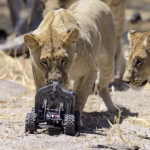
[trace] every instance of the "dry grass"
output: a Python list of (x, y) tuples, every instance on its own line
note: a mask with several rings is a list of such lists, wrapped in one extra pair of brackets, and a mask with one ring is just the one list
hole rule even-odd
[(134, 124), (141, 125), (145, 127), (150, 127), (150, 119), (143, 118), (137, 117), (128, 117), (127, 120)]
[(2, 51), (0, 51), (0, 80), (13, 80), (15, 82), (20, 84), (21, 85), (26, 86), (30, 85), (29, 87), (32, 89), (34, 89), (34, 85), (32, 76), (32, 72), (29, 60), (27, 62), (23, 56), (19, 58), (13, 58), (9, 56)]
[[(0, 51), (0, 62), (1, 60), (0, 67), (0, 80), (11, 80), (23, 86), (25, 86), (33, 90), (34, 90), (34, 84), (33, 80), (31, 67), (29, 58), (28, 60), (27, 60), (22, 57), (18, 58), (13, 58), (9, 56), (2, 51)], [(116, 124), (113, 124), (108, 120), (109, 123), (112, 128), (106, 129), (101, 129), (102, 132), (107, 135), (105, 139), (106, 139), (108, 145), (110, 145), (111, 146), (107, 148), (110, 148), (116, 144), (117, 145), (121, 143), (122, 143), (133, 149), (135, 149), (141, 147), (145, 147), (142, 141), (136, 141), (136, 139), (132, 139), (132, 136), (126, 136), (121, 129), (120, 126), (121, 111), (119, 111), (118, 116), (114, 116), (114, 123)], [(20, 134), (17, 129), (19, 125), (20, 126), (19, 130), (20, 129), (24, 126), (24, 120), (25, 116), (24, 114), (20, 116), (17, 114), (11, 114), (1, 113), (0, 116), (0, 120), (1, 120), (7, 124), (7, 125), (16, 127), (16, 129), (14, 129), (14, 133), (12, 135), (12, 132), (7, 132), (9, 133), (5, 135), (3, 132), (3, 137), (2, 135), (3, 140), (12, 139), (16, 139), (18, 135), (19, 136), (28, 136), (25, 134)], [(127, 120), (133, 123), (134, 124), (138, 124), (143, 125), (147, 127), (150, 127), (150, 120), (145, 118), (128, 117)], [(92, 141), (93, 141), (92, 137), (86, 136), (83, 137), (85, 143), (87, 144), (87, 147), (91, 148), (92, 146)], [(6, 102), (8, 103), (7, 110), (11, 107), (11, 100), (13, 104), (18, 100), (18, 97), (13, 98), (15, 99), (10, 99), (10, 102)], [(68, 141), (73, 141), (75, 145), (76, 144), (80, 142), (76, 137), (77, 135), (76, 136), (69, 139)], [(100, 140), (104, 137), (96, 136), (97, 138), (97, 142), (102, 141)], [(32, 100), (26, 98), (25, 104)], [(19, 108), (19, 104), (15, 107)], [(1, 99), (0, 102), (1, 104)]]
[[(121, 113), (120, 109), (117, 117), (116, 115), (114, 118), (114, 121), (115, 125), (113, 125), (108, 119), (108, 122), (112, 128), (112, 130), (105, 130), (105, 131), (110, 134), (108, 134), (110, 138), (108, 141), (109, 143), (107, 144), (112, 143), (110, 142), (114, 140), (112, 138), (116, 137), (117, 138), (118, 138), (126, 145), (132, 149), (139, 149), (141, 147), (145, 147), (144, 143), (142, 141), (138, 142), (137, 143), (136, 139), (132, 138), (132, 136), (126, 136), (121, 129), (119, 124), (120, 124)], [(132, 119), (132, 122), (134, 117), (130, 117), (127, 119), (130, 119), (130, 122)], [(138, 120), (143, 121), (143, 120), (138, 119)], [(147, 123), (149, 122), (145, 122), (145, 124)]]

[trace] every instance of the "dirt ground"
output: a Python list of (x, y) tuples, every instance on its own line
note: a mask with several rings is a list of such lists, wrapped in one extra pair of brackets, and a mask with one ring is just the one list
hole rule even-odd
[[(0, 150), (67, 150), (116, 150), (150, 150), (150, 108), (149, 110), (150, 102), (150, 84), (147, 84), (143, 89), (136, 91), (130, 89), (126, 91), (112, 91), (111, 94), (113, 101), (123, 112), (114, 115), (109, 113), (100, 97), (96, 95), (90, 95), (87, 102), (82, 115), (82, 125), (81, 132), (76, 134), (76, 136), (67, 136), (62, 133), (60, 135), (50, 136), (47, 130), (38, 130), (36, 134), (29, 134), (24, 132), (25, 115), (29, 112), (34, 105), (34, 100), (35, 90), (31, 70), (30, 59), (24, 59), (23, 57), (17, 58), (11, 58), (0, 51)], [(142, 31), (150, 30), (150, 13), (149, 9), (150, 5), (150, 0), (129, 0), (129, 4), (126, 13), (125, 31), (123, 37), (122, 46), (124, 51), (128, 51), (127, 31), (130, 29), (136, 29)], [(143, 21), (133, 25), (131, 25), (128, 21), (132, 14), (136, 9), (140, 10)], [(0, 3), (0, 7), (7, 6), (5, 5)], [(0, 14), (2, 13), (2, 9), (0, 8)]]

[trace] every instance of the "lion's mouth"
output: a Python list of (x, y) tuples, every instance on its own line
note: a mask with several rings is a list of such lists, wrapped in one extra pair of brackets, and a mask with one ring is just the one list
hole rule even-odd
[(45, 80), (46, 85), (52, 84), (54, 82), (59, 82), (60, 84), (64, 84), (68, 82), (68, 78), (66, 79), (54, 80), (47, 80), (49, 79)]
[(61, 84), (64, 82), (63, 78), (62, 80), (61, 78), (58, 82)]
[(139, 85), (142, 86), (143, 86), (147, 84), (148, 80), (144, 80), (146, 81), (142, 82), (143, 83)]
[(147, 84), (148, 80), (146, 80), (141, 83), (139, 83), (139, 82), (135, 84), (136, 83), (130, 83), (129, 86), (134, 89), (141, 88), (145, 86)]

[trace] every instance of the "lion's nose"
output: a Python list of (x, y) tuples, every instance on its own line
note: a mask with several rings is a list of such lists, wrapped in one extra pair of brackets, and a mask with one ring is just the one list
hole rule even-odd
[(125, 83), (130, 84), (132, 82), (130, 81), (125, 81), (123, 80)]
[(131, 82), (131, 73), (129, 71), (125, 71), (124, 76), (123, 74), (123, 79), (122, 79), (125, 83), (130, 84)]
[(132, 83), (131, 82), (130, 78), (127, 78), (123, 77), (123, 81), (128, 84)]

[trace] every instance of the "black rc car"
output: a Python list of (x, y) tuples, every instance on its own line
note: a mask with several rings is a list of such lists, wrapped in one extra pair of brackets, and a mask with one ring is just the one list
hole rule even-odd
[(60, 83), (54, 82), (53, 83), (38, 90), (35, 97), (35, 108), (33, 108), (31, 112), (26, 115), (25, 126), (25, 132), (33, 133), (38, 129), (47, 128), (51, 130), (55, 129), (59, 129), (63, 130), (65, 134), (70, 135), (74, 135), (75, 131), (79, 131), (80, 129), (80, 115), (79, 111), (75, 111), (75, 96), (73, 91), (70, 91), (63, 88)]

